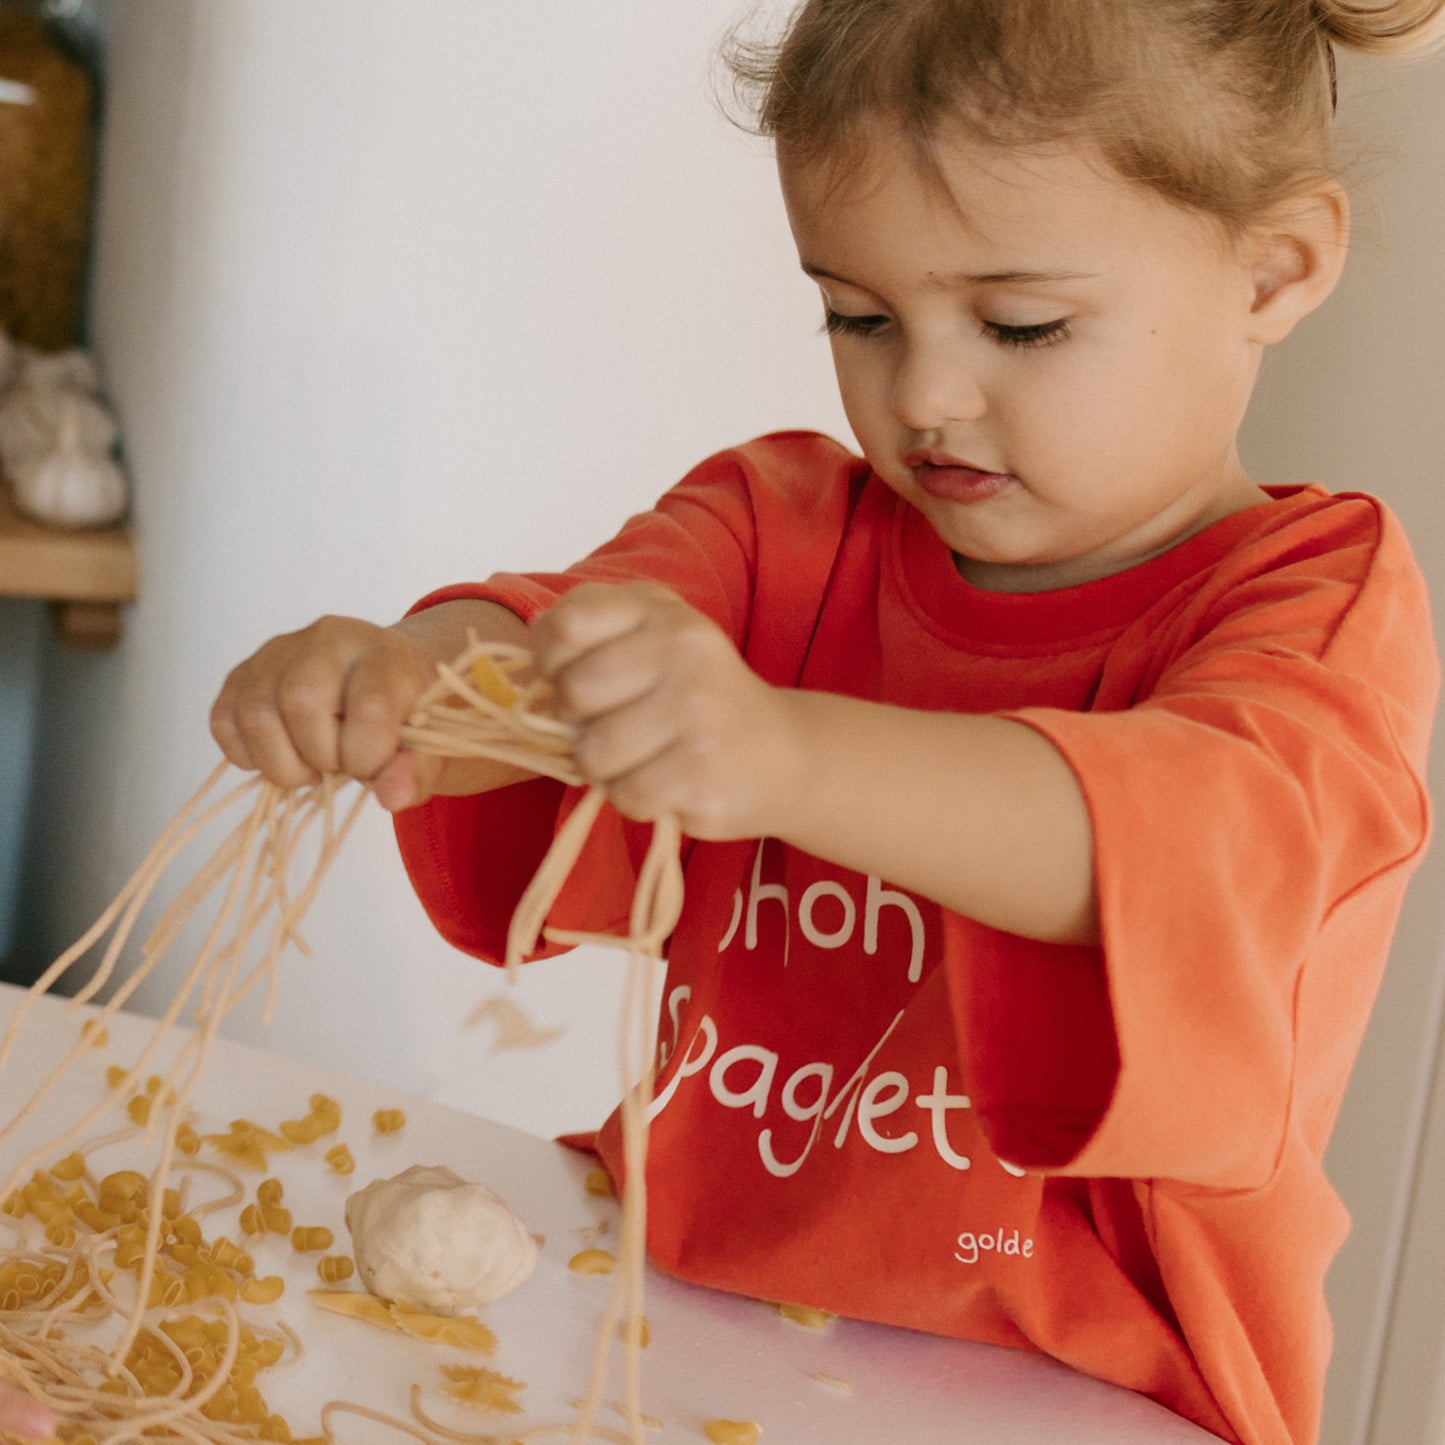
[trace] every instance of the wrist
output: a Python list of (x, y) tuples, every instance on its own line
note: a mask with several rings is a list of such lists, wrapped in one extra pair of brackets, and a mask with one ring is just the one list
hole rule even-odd
[(767, 686), (772, 719), (760, 734), (767, 740), (768, 766), (763, 771), (757, 806), (758, 816), (753, 836), (784, 838), (797, 830), (809, 798), (815, 795), (813, 771), (816, 749), (810, 745), (811, 695), (798, 689)]
[(407, 615), (391, 625), (388, 630), (399, 635), (421, 650), (433, 663), (450, 662), (464, 650), (473, 634), (485, 641), (503, 642), (526, 647), (530, 640), (528, 626), (520, 617), (498, 603), (482, 598), (461, 598), (442, 602)]

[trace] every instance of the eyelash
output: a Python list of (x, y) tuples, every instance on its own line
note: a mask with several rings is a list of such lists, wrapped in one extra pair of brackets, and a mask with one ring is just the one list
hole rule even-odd
[[(1055, 321), (1024, 326), (1010, 326), (989, 322), (982, 323), (981, 329), (1001, 345), (1014, 348), (1025, 349), (1055, 345), (1069, 338), (1071, 325), (1066, 318)], [(844, 335), (867, 337), (874, 336), (886, 319), (878, 316), (848, 316), (829, 309), (825, 313), (823, 330), (829, 335)]]

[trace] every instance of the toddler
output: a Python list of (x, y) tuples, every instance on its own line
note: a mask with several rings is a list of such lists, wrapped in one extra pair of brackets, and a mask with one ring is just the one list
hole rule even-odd
[[(1230, 1442), (1293, 1445), (1316, 1441), (1330, 1338), (1322, 1281), (1348, 1225), (1320, 1163), (1428, 824), (1423, 776), (1438, 675), (1424, 588), (1397, 520), (1373, 497), (1251, 478), (1235, 442), (1264, 351), (1330, 295), (1347, 255), (1348, 205), (1331, 160), (1333, 45), (1401, 52), (1445, 36), (1445, 0), (1409, 0), (1370, 9), (1335, 0), (805, 0), (777, 47), (731, 50), (771, 138), (802, 267), (819, 286), (843, 402), (862, 456), (813, 433), (776, 433), (708, 459), (585, 561), (561, 575), (504, 575), (435, 592), (392, 628), (334, 617), (268, 642), (225, 681), (211, 723), (226, 756), (288, 787), (334, 771), (365, 779), (391, 811), (410, 876), (441, 932), (459, 947), (496, 962), (512, 908), (575, 795), (495, 762), (438, 762), (396, 748), (411, 702), (468, 633), (526, 645), (578, 733), (576, 760), (612, 803), (549, 920), (562, 929), (619, 929), (652, 819), (674, 814), (685, 832), (686, 908), (669, 950), (648, 1166), (650, 1255), (661, 1269), (715, 1287), (966, 1339), (1037, 1350), (1153, 1398)], [(621, 1173), (616, 1115), (595, 1147)]]

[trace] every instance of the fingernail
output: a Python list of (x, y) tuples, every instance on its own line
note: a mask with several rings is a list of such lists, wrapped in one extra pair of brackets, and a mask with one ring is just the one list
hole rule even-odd
[(417, 801), (415, 785), (397, 781), (396, 775), (389, 765), (371, 781), (374, 795), (383, 808), (392, 813), (400, 812), (413, 805)]

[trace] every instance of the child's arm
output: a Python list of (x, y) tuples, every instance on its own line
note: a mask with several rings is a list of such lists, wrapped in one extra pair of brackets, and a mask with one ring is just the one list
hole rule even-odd
[(1054, 943), (1095, 944), (1099, 937), (1093, 866), (1092, 829), (1084, 795), (1071, 768), (1051, 742), (1027, 725), (1003, 718), (909, 710), (820, 693), (798, 692), (787, 695), (803, 759), (781, 828), (767, 830), (804, 850), (907, 888), (968, 917), (1016, 935)]
[(1023, 724), (993, 717), (910, 710), (823, 693), (772, 688), (747, 667), (728, 638), (708, 620), (661, 586), (576, 587), (539, 620), (532, 637), (540, 669), (556, 686), (561, 704), (580, 723), (577, 763), (625, 814), (643, 820), (675, 812), (687, 834), (708, 840), (771, 835), (842, 866), (877, 875), (993, 927), (1050, 942), (1084, 943), (1098, 940), (1091, 827), (1084, 796), (1069, 766), (1050, 742)]
[(444, 602), (385, 628), (353, 618), (325, 617), (303, 629), (271, 639), (229, 674), (211, 711), (211, 731), (227, 757), (239, 767), (256, 769), (282, 787), (301, 786), (327, 771), (369, 781), (382, 805), (395, 812), (434, 795), (480, 792), (528, 776), (522, 769), (486, 760), (443, 760), (398, 749), (399, 734), (418, 697), (434, 679), (436, 662), (452, 660), (467, 646), (469, 628), (484, 640), (528, 645), (528, 627), (506, 608), (485, 600)]
[(229, 760), (290, 788), (334, 771), (369, 782), (382, 805), (395, 812), (438, 794), (478, 793), (528, 776), (523, 770), (487, 760), (440, 760), (397, 749), (401, 729), (436, 665), (461, 653), (469, 633), (534, 648), (565, 709), (582, 724), (577, 762), (626, 815), (645, 820), (676, 812), (686, 833), (703, 840), (771, 835), (832, 862), (881, 877), (1006, 932), (1057, 942), (1094, 942), (1096, 935), (1090, 818), (1074, 775), (1052, 744), (1023, 724), (985, 716), (920, 712), (820, 693), (773, 688), (756, 676), (719, 628), (664, 587), (636, 585), (575, 587), (531, 628), (503, 606), (480, 600), (444, 602), (387, 627), (335, 616), (270, 640), (229, 675), (212, 710), (212, 731)]

